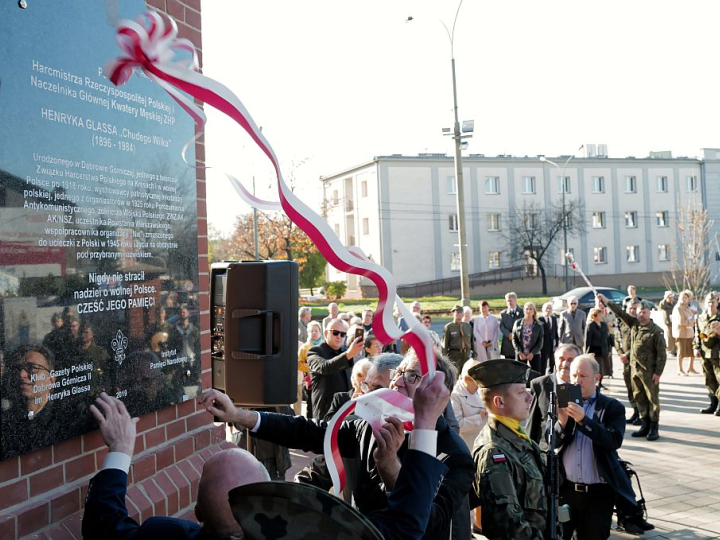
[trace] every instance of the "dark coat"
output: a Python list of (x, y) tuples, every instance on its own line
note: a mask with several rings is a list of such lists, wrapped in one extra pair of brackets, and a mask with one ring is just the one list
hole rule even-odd
[(556, 349), (559, 343), (559, 337), (558, 330), (559, 328), (558, 317), (554, 314), (549, 317), (539, 316), (537, 320), (543, 324), (543, 341), (542, 352), (550, 355), (551, 357), (553, 351)]
[(526, 431), (531, 440), (537, 443), (542, 451), (546, 452), (549, 446), (547, 440), (548, 410), (550, 402), (550, 393), (554, 390), (556, 381), (556, 374), (552, 373), (534, 379), (530, 381), (530, 390), (533, 396)]
[[(532, 328), (532, 334), (529, 353), (533, 353), (534, 357), (537, 356), (539, 361), (539, 357), (543, 344), (543, 335), (544, 331), (541, 323), (534, 321)], [(519, 319), (515, 323), (512, 334), (512, 342), (516, 358), (518, 354), (524, 352), (522, 331), (523, 327), (523, 319)]]
[(500, 353), (507, 358), (515, 358), (515, 350), (512, 341), (512, 333), (515, 322), (519, 319), (523, 319), (523, 309), (518, 306), (514, 310), (506, 309), (500, 313), (500, 322), (499, 329), (502, 337), (502, 341)]
[(599, 325), (594, 322), (588, 322), (586, 328), (584, 353), (593, 353), (598, 361), (607, 357), (609, 350), (609, 333), (607, 324), (603, 322)]
[(559, 460), (563, 477), (565, 477), (563, 466), (563, 455), (568, 445), (578, 430), (591, 439), (593, 443), (593, 449), (598, 471), (607, 483), (611, 485), (615, 492), (635, 505), (636, 499), (629, 478), (620, 465), (617, 451), (622, 445), (626, 425), (625, 408), (618, 400), (606, 396), (598, 391), (593, 418), (585, 418), (581, 427), (570, 417), (564, 429), (558, 423), (554, 427), (560, 449)]
[(353, 361), (348, 359), (344, 351), (332, 349), (327, 343), (323, 342), (319, 345), (310, 348), (307, 354), (307, 360), (312, 382), (312, 393), (313, 417), (321, 419), (325, 417), (331, 405), (334, 395), (339, 392), (347, 392), (351, 389), (350, 374), (350, 369), (353, 365)]
[[(433, 539), (448, 537), (452, 520), (465, 501), (474, 477), (474, 467), (472, 458), (465, 444), (456, 432), (450, 428), (444, 418), (440, 416), (436, 428), (438, 432), (437, 453), (443, 456), (441, 460), (449, 469), (438, 489), (432, 504), (431, 512), (424, 538)], [(371, 427), (363, 420), (345, 421), (341, 425), (338, 432), (338, 448), (343, 458), (356, 458), (360, 461), (353, 484), (356, 506), (363, 514), (384, 508), (387, 503), (385, 488), (375, 466), (373, 455), (375, 443)], [(324, 452), (323, 445), (327, 422), (270, 413), (261, 413), (261, 422), (256, 436), (290, 448), (297, 448), (319, 454)], [(407, 438), (397, 453), (401, 460), (407, 451)]]

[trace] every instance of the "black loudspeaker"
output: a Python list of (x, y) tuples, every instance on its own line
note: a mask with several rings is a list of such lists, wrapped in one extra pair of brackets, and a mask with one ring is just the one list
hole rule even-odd
[(291, 261), (214, 262), (211, 267), (211, 344), (213, 387), (228, 394), (235, 404), (251, 407), (287, 405), (297, 401), (298, 265)]

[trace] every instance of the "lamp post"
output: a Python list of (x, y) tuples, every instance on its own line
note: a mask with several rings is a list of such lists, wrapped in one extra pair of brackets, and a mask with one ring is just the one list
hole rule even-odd
[(560, 173), (561, 182), (562, 206), (563, 249), (564, 272), (565, 286), (566, 291), (570, 289), (568, 267), (567, 260), (565, 259), (565, 255), (568, 251), (567, 236), (567, 221), (565, 199), (566, 188), (565, 179), (565, 171), (567, 164), (576, 156), (572, 155), (563, 163), (562, 167), (553, 161), (548, 159), (544, 156), (540, 156), (540, 161), (553, 165)]
[[(457, 214), (461, 291), (461, 302), (463, 306), (470, 306), (468, 264), (465, 222), (464, 191), (462, 160), (461, 152), (463, 147), (462, 139), (472, 137), (473, 126), (472, 122), (463, 122), (463, 130), (461, 131), (458, 115), (456, 76), (454, 52), (454, 34), (457, 20), (463, 0), (460, 0), (456, 12), (451, 32), (443, 22), (450, 44), (454, 115), (454, 127), (452, 132), (455, 148), (455, 157), (454, 161), (455, 169)], [(463, 135), (463, 131), (470, 134)], [(450, 135), (449, 131), (444, 134)]]

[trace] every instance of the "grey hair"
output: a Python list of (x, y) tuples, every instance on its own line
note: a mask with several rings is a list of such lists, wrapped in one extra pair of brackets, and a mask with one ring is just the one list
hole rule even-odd
[(574, 359), (571, 365), (571, 370), (573, 365), (578, 364), (582, 362), (586, 362), (592, 367), (593, 375), (597, 375), (599, 372), (599, 364), (595, 358), (595, 355), (591, 353), (587, 353), (578, 356)]
[(312, 311), (310, 307), (304, 306), (302, 307), (300, 307), (298, 313), (298, 317), (301, 318), (308, 313), (311, 313)]
[(372, 362), (374, 367), (378, 372), (382, 372), (389, 369), (396, 369), (403, 360), (404, 358), (403, 356), (395, 353), (382, 353), (372, 358)]

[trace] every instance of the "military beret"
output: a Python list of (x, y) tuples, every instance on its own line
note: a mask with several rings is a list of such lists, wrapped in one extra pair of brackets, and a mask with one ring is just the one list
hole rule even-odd
[(229, 490), (229, 500), (233, 515), (243, 530), (245, 540), (265, 540), (286, 538), (315, 540), (319, 538), (338, 538), (352, 540), (382, 540), (382, 536), (369, 519), (341, 499), (310, 484), (274, 481), (248, 484)]
[(648, 310), (652, 309), (652, 306), (650, 302), (643, 300), (639, 302), (639, 308), (640, 310), (644, 309), (648, 309)]
[(467, 374), (482, 388), (488, 388), (504, 384), (508, 384), (519, 383), (526, 384), (531, 371), (527, 364), (519, 361), (507, 359), (495, 359), (485, 361), (469, 369)]
[(463, 311), (463, 307), (459, 305), (455, 305), (451, 310), (451, 312), (462, 311)]

